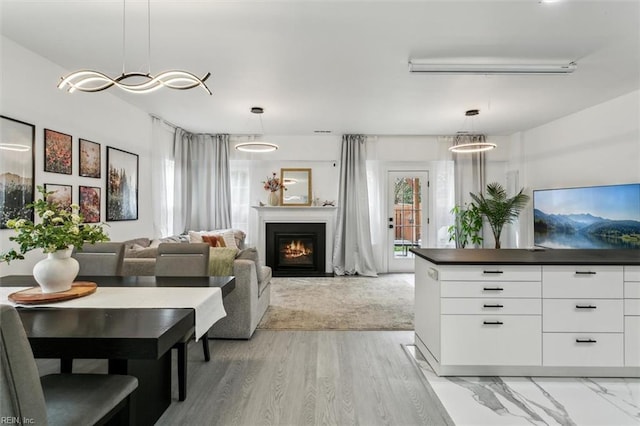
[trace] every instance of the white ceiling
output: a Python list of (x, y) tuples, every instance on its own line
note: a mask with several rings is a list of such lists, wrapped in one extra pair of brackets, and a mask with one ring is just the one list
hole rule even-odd
[[(264, 129), (266, 134), (311, 134), (316, 130), (329, 130), (336, 134), (353, 133), (388, 135), (451, 134), (468, 128), (463, 112), (474, 107), (481, 110), (473, 129), (497, 136), (531, 128), (640, 88), (640, 0), (576, 0), (542, 5), (538, 0), (466, 1), (349, 1), (273, 0), (259, 1), (151, 0), (151, 73), (182, 68), (199, 75), (213, 73), (207, 83), (214, 96), (209, 96), (199, 89), (186, 91), (163, 90), (147, 95), (126, 95), (113, 88), (108, 90), (142, 109), (194, 132), (259, 133), (261, 124), (249, 111), (251, 106), (262, 106)], [(122, 0), (0, 0), (2, 34), (68, 70), (95, 69), (116, 77), (122, 70)], [(462, 57), (577, 62), (578, 70), (569, 76), (436, 76), (409, 74), (407, 63), (410, 58), (458, 58)], [(147, 71), (146, 0), (127, 0), (126, 71)], [(61, 76), (46, 76), (54, 86)], [(79, 93), (68, 96), (106, 96), (98, 94)]]

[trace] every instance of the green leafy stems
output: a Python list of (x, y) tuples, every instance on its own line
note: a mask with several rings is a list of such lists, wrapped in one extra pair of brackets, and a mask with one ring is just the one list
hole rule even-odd
[(453, 207), (450, 212), (455, 216), (455, 223), (448, 228), (449, 237), (449, 241), (455, 241), (458, 248), (465, 248), (467, 244), (481, 245), (483, 239), (481, 234), (483, 223), (482, 216), (474, 202), (464, 206), (457, 205)]
[(83, 224), (84, 218), (79, 212), (79, 206), (75, 204), (71, 205), (70, 209), (66, 209), (56, 203), (47, 201), (48, 196), (54, 192), (46, 192), (42, 185), (37, 188), (42, 197), (25, 207), (32, 208), (40, 219), (39, 224), (25, 219), (9, 219), (6, 224), (8, 228), (15, 230), (17, 234), (8, 239), (19, 244), (19, 250), (12, 249), (0, 255), (0, 262), (8, 262), (18, 259), (24, 259), (24, 254), (34, 249), (40, 248), (46, 253), (52, 253), (56, 251), (73, 247), (80, 250), (85, 242), (92, 243), (110, 240), (104, 232), (102, 223), (93, 225)]

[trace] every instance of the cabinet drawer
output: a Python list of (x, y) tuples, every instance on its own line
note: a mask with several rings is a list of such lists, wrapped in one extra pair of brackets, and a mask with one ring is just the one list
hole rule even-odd
[(439, 267), (439, 279), (442, 281), (541, 281), (541, 266), (531, 265), (514, 266), (508, 265), (462, 265), (453, 267)]
[(640, 282), (625, 282), (624, 285), (624, 297), (628, 299), (633, 298), (640, 299)]
[(542, 281), (542, 295), (546, 298), (623, 298), (623, 266), (589, 266), (569, 265), (567, 266), (543, 266)]
[(623, 300), (589, 299), (543, 299), (543, 332), (623, 332)]
[(470, 298), (477, 297), (504, 298), (541, 298), (541, 282), (528, 282), (524, 281), (518, 282), (482, 281), (447, 281), (441, 283), (441, 293), (442, 297), (466, 297)]
[(640, 366), (640, 316), (636, 317), (625, 317), (625, 366)]
[(543, 366), (595, 366), (610, 367), (623, 366), (623, 333), (543, 333)]
[(493, 299), (487, 298), (443, 298), (441, 301), (441, 314), (459, 314), (476, 315), (489, 314), (496, 315), (541, 315), (541, 299), (513, 299), (497, 298)]
[(448, 365), (541, 365), (541, 323), (540, 316), (443, 315), (441, 317), (442, 327), (441, 364)]
[(640, 282), (640, 266), (624, 266), (624, 281), (629, 281)]
[(625, 299), (624, 304), (624, 315), (631, 316), (640, 316), (640, 299)]

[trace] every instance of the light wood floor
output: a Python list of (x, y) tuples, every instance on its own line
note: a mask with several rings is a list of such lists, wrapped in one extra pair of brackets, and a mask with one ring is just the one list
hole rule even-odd
[[(413, 343), (413, 332), (405, 331), (280, 331), (258, 330), (250, 341), (210, 340), (212, 359), (209, 363), (204, 362), (200, 343), (193, 342), (190, 347), (188, 369), (188, 396), (185, 402), (177, 401), (176, 377), (174, 372), (174, 400), (157, 424), (162, 425), (357, 425), (369, 426), (382, 425), (449, 425), (453, 424), (401, 345)], [(76, 359), (74, 371), (104, 372), (104, 362)], [(59, 363), (39, 360), (42, 373), (55, 372)]]
[(401, 344), (412, 344), (413, 332), (299, 331), (276, 331), (258, 330), (250, 341), (211, 340), (212, 359), (210, 363), (203, 362), (201, 349), (195, 345), (190, 351), (188, 399), (183, 402), (174, 402), (159, 421), (160, 425), (378, 425), (448, 425), (438, 401), (429, 391)]

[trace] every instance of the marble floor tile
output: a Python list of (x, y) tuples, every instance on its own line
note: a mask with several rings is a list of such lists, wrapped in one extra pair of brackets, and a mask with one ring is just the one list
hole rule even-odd
[(438, 377), (417, 349), (413, 346), (406, 346), (407, 353), (414, 358), (420, 369), (456, 425), (462, 426), (497, 425), (513, 426), (520, 425), (598, 425), (605, 426), (640, 425), (640, 379), (596, 378), (502, 377)]

